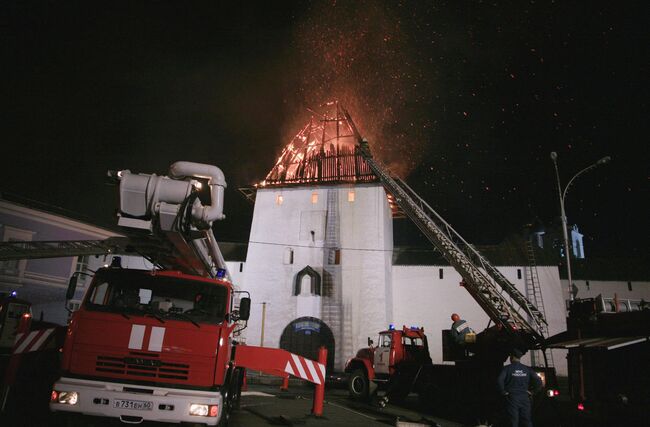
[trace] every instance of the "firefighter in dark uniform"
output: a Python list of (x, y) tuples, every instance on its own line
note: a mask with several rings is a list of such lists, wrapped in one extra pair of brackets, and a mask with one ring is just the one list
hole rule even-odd
[(503, 368), (499, 375), (497, 380), (499, 391), (506, 401), (506, 409), (511, 427), (518, 427), (522, 425), (526, 427), (532, 427), (531, 404), (530, 399), (533, 393), (538, 392), (542, 387), (542, 382), (538, 375), (529, 367), (519, 362), (523, 353), (516, 349), (511, 352), (510, 359), (511, 363)]
[(468, 322), (460, 318), (460, 316), (456, 313), (454, 313), (450, 316), (453, 323), (451, 327), (451, 336), (455, 343), (459, 345), (466, 345), (466, 339), (467, 334), (474, 333), (470, 326)]

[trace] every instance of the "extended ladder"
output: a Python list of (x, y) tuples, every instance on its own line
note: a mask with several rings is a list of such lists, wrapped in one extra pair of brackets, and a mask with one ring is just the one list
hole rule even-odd
[[(545, 315), (545, 310), (543, 296), (541, 290), (534, 249), (531, 239), (526, 240), (526, 249), (528, 261), (528, 265), (525, 270), (526, 297), (539, 309), (541, 313)], [(544, 362), (545, 366), (550, 367), (554, 366), (553, 356), (550, 349), (531, 350), (531, 364), (534, 366), (542, 366), (541, 363)], [(544, 337), (548, 337), (548, 326), (544, 323), (541, 324), (540, 332)], [(540, 356), (544, 358), (542, 361)]]
[(381, 181), (388, 192), (394, 196), (396, 202), (421, 231), (463, 278), (465, 288), (495, 323), (503, 326), (509, 331), (522, 331), (532, 338), (534, 345), (539, 346), (543, 344), (542, 326), (546, 324), (543, 313), (534, 305), (511, 283), (477, 251), (467, 242), (436, 212), (403, 181), (399, 178), (391, 175), (385, 167), (372, 157), (368, 144), (361, 136), (348, 112), (344, 110), (345, 117), (355, 135), (358, 144), (357, 148), (371, 169)]
[(0, 261), (81, 256), (104, 255), (131, 255), (144, 257), (160, 268), (178, 270), (185, 273), (206, 275), (209, 271), (210, 265), (196, 255), (181, 252), (164, 236), (159, 236), (143, 234), (134, 234), (129, 237), (112, 237), (102, 240), (54, 241), (22, 241), (0, 242)]
[(128, 245), (128, 238), (109, 238), (105, 240), (57, 241), (22, 241), (0, 242), (0, 261), (47, 258), (112, 254), (124, 254)]

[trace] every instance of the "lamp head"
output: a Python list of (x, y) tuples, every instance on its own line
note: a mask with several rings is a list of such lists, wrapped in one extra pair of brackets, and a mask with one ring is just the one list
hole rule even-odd
[(550, 158), (554, 161), (558, 160), (557, 159), (557, 153), (555, 152), (551, 152), (550, 154)]
[(611, 161), (611, 157), (610, 156), (606, 156), (598, 160), (596, 164), (598, 165), (602, 165), (606, 164)]

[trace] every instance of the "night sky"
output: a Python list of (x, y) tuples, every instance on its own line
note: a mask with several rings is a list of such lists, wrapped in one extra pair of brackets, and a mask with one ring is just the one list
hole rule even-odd
[[(647, 253), (650, 174), (648, 133), (649, 21), (645, 3), (598, 1), (583, 2), (539, 1), (408, 1), (236, 2), (123, 2), (16, 1), (0, 3), (3, 163), (0, 190), (67, 209), (98, 223), (113, 224), (117, 190), (104, 183), (108, 168), (162, 174), (177, 159), (216, 164), (227, 177), (226, 220), (215, 228), (219, 239), (246, 241), (253, 209), (234, 189), (261, 181), (272, 167), (283, 146), (310, 117), (309, 111), (330, 100), (340, 100), (349, 110), (377, 156), (401, 176), (472, 243), (496, 243), (533, 220), (551, 227), (559, 223), (558, 197), (550, 151), (556, 151), (564, 185), (578, 171), (608, 154), (613, 161), (578, 178), (568, 195), (566, 208), (570, 223), (577, 223), (585, 236), (586, 253), (603, 256)], [(418, 243), (411, 226), (398, 224), (395, 231), (397, 244)]]

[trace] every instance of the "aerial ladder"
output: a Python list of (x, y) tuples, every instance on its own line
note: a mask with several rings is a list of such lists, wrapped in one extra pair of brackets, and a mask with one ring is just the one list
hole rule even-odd
[(499, 325), (514, 336), (526, 340), (523, 344), (530, 348), (539, 348), (544, 346), (543, 332), (547, 324), (544, 314), (534, 305), (483, 256), (454, 230), (450, 224), (446, 221), (410, 187), (402, 180), (394, 175), (371, 154), (368, 142), (362, 137), (347, 110), (342, 110), (357, 142), (357, 149), (374, 173), (393, 197), (395, 202), (443, 256), (459, 273), (463, 279), (461, 283), (494, 323)]

